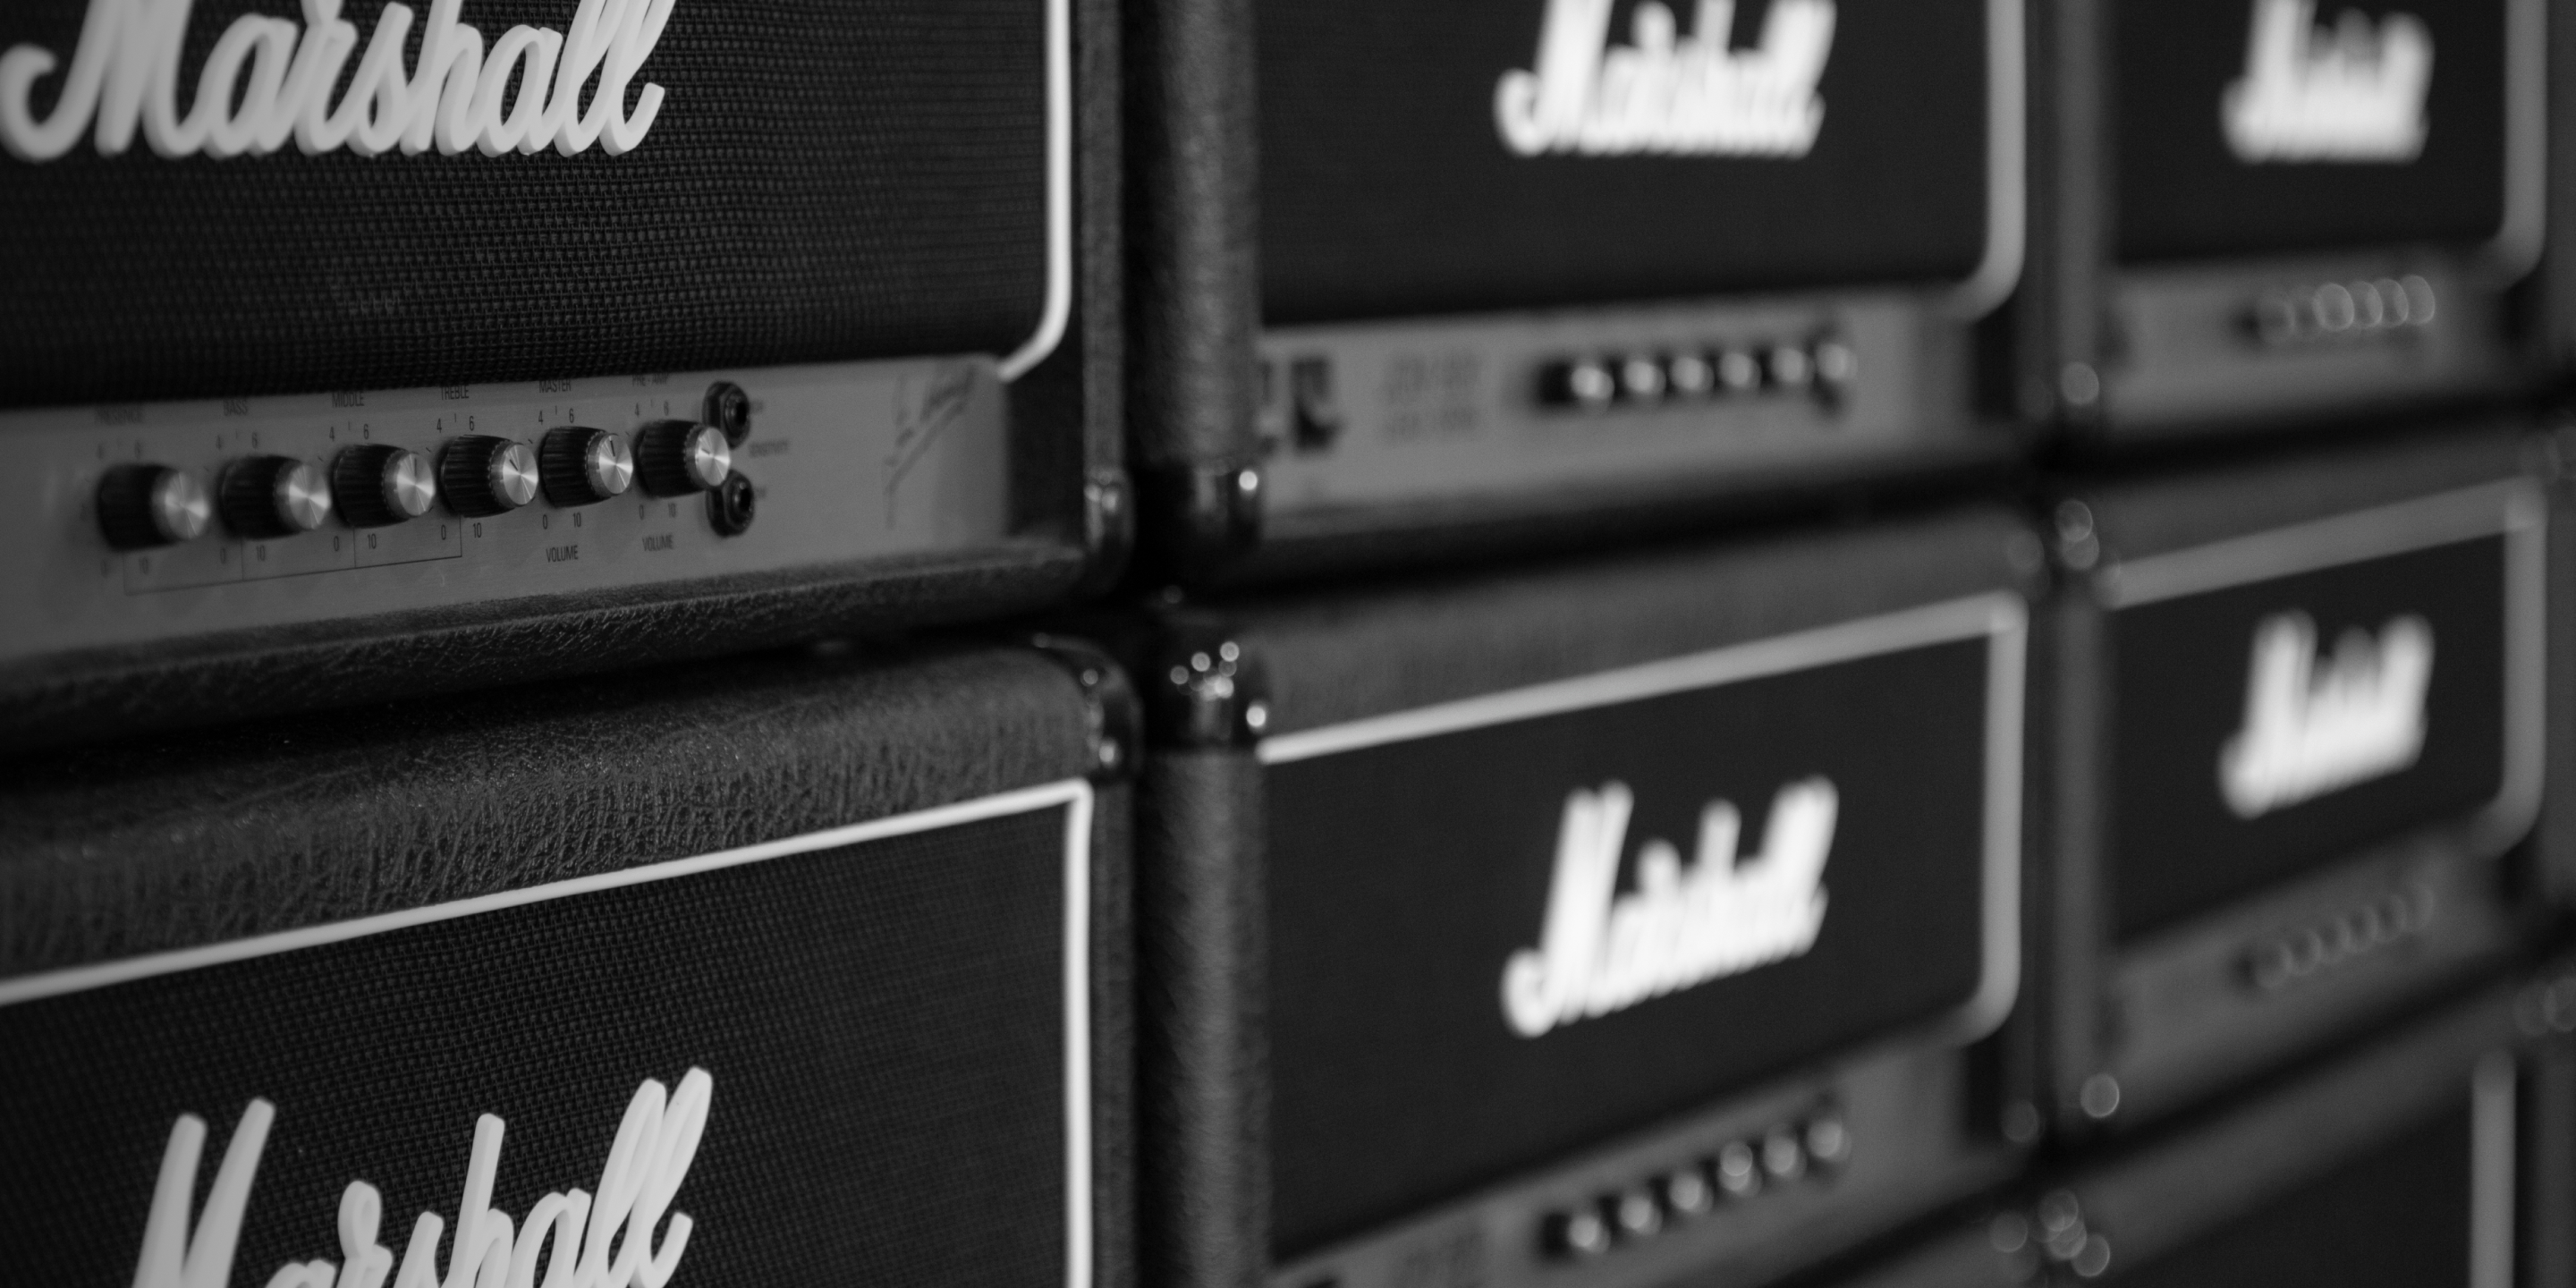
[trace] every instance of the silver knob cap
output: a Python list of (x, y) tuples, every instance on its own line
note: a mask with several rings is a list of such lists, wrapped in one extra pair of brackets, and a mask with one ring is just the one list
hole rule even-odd
[(214, 515), (211, 495), (192, 473), (156, 465), (132, 464), (113, 467), (102, 478), (95, 498), (102, 533), (113, 548), (135, 550), (188, 542), (205, 534)]
[(731, 473), (730, 446), (721, 429), (682, 421), (665, 421), (646, 426), (638, 435), (635, 455), (638, 479), (649, 494), (668, 497), (706, 491), (721, 485)]

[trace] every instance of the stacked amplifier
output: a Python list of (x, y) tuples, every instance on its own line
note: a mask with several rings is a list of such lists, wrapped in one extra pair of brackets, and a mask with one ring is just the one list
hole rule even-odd
[(2026, 30), (2019, 0), (1826, 0), (1675, 7), (1590, 0), (1330, 6), (1270, 0), (1155, 0), (1140, 6), (1135, 158), (1137, 468), (1162, 567), (1187, 579), (1260, 577), (1414, 558), (1434, 550), (1529, 548), (1861, 481), (1995, 464), (2018, 446), (1980, 382), (1979, 321), (2008, 297), (2024, 259)]
[(2042, 168), (2049, 176), (2046, 321), (2028, 336), (2044, 396), (2093, 440), (2127, 442), (2309, 422), (2510, 395), (2532, 388), (2533, 322), (2512, 290), (2539, 261), (2546, 217), (2548, 62), (2543, 0), (2331, 7), (2304, 0), (2083, 0), (2050, 7), (2060, 56)]
[(2576, 1216), (2571, 1216), (2571, 1128), (2576, 1126), (2567, 1032), (2576, 1025), (2576, 981), (2560, 970), (2480, 992), (2371, 1043), (2335, 1067), (2286, 1083), (2186, 1133), (2082, 1167), (2040, 1176), (1948, 1233), (1837, 1282), (1852, 1288), (2007, 1288), (2034, 1283), (2215, 1286), (2299, 1284), (2485, 1288), (2566, 1281)]
[(11, 625), (0, 645), (0, 725), (11, 744), (475, 686), (1036, 606), (1081, 586), (1126, 531), (1118, 433), (1115, 67), (1101, 0), (735, 9), (685, 0), (283, 6), (165, 0), (43, 0), (0, 17), (7, 320), (0, 329), (0, 425), (14, 460), (2, 489)]
[(2052, 1082), (2037, 1095), (2070, 1128), (2153, 1117), (2384, 1013), (2391, 1004), (2513, 955), (2533, 931), (2529, 855), (2507, 859), (2534, 832), (2546, 764), (2550, 490), (2525, 465), (2529, 442), (2511, 428), (2457, 423), (2426, 437), (2232, 467), (2072, 481), (2054, 516), (2066, 581), (2047, 633), (2053, 806), (2040, 871), (2051, 892), (2045, 1017)]
[(1124, 1283), (1130, 1214), (1126, 789), (1119, 780), (1131, 708), (1112, 670), (1081, 651), (979, 648), (877, 658), (772, 659), (748, 676), (648, 671), (610, 681), (73, 752), (13, 767), (0, 820), (0, 1022), (10, 1173), (0, 1237), (27, 1282), (308, 1285), (587, 1283), (896, 1282), (1077, 1285)]

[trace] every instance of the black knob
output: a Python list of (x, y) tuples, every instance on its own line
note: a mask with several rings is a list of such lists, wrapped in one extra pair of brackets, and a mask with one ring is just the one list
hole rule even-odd
[(378, 444), (364, 444), (344, 449), (333, 462), (331, 487), (340, 515), (354, 528), (388, 527), (427, 514), (437, 498), (438, 484), (428, 460), (410, 450)]
[(239, 460), (226, 469), (218, 484), (218, 505), (224, 522), (233, 531), (247, 538), (281, 538), (321, 528), (332, 512), (332, 500), (320, 471), (301, 459), (279, 456), (262, 456)]
[(646, 426), (637, 436), (635, 459), (638, 479), (648, 494), (669, 497), (701, 492), (719, 486), (730, 473), (730, 446), (724, 434), (718, 428), (684, 421), (662, 421)]
[(205, 489), (192, 474), (158, 465), (132, 464), (113, 467), (102, 477), (95, 497), (103, 537), (118, 550), (139, 550), (194, 540), (205, 533), (212, 515), (212, 503)]
[(468, 435), (447, 442), (439, 457), (438, 482), (441, 494), (454, 512), (468, 518), (503, 514), (530, 503), (537, 493), (539, 482), (536, 455), (523, 443), (494, 436)]
[(549, 432), (541, 442), (538, 455), (543, 489), (550, 503), (564, 507), (587, 505), (613, 498), (627, 492), (635, 473), (632, 455), (624, 438), (608, 431), (568, 425)]
[(728, 381), (718, 381), (711, 385), (704, 398), (703, 412), (704, 422), (722, 431), (731, 446), (740, 446), (751, 433), (751, 399), (740, 386)]
[(739, 536), (748, 530), (756, 517), (756, 491), (751, 481), (742, 473), (730, 473), (723, 483), (709, 492), (708, 511), (711, 525), (721, 536)]

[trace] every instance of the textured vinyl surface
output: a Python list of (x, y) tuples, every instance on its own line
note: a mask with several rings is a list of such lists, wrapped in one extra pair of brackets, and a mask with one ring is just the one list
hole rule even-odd
[(2406, 1129), (2344, 1163), (2325, 1178), (2259, 1206), (2198, 1240), (2110, 1279), (2126, 1288), (2248, 1288), (2297, 1282), (2334, 1283), (2359, 1288), (2431, 1288), (2468, 1282), (2471, 1214), (2471, 1110), (2464, 1102)]
[(0, 972), (11, 975), (336, 921), (701, 854), (1078, 775), (1085, 771), (1083, 714), (1069, 683), (1045, 658), (1014, 651), (935, 656), (901, 670), (764, 655), (697, 667), (640, 671), (602, 681), (415, 702), (11, 760), (0, 800)]

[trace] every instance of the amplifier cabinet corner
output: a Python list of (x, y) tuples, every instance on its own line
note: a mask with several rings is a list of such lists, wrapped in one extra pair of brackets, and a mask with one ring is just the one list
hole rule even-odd
[(779, 661), (712, 684), (661, 676), (375, 717), (363, 731), (316, 720), (16, 764), (0, 815), (0, 1089), (12, 1111), (0, 1131), (0, 1241), (29, 1282), (187, 1286), (539, 1282), (730, 1284), (854, 1280), (1115, 1288), (1131, 1281), (1129, 972), (1125, 784), (1087, 775), (1106, 762), (1096, 731), (1130, 725), (1108, 664), (1082, 653), (987, 648), (871, 664)]
[(2005, 513), (1970, 512), (1898, 526), (1382, 588), (1206, 603), (1175, 613), (1145, 680), (1159, 748), (1141, 797), (1140, 906), (1146, 967), (1160, 980), (1145, 1006), (1147, 1262), (1155, 1281), (1340, 1285), (1763, 1282), (2008, 1174), (2013, 1159), (1968, 1049), (2004, 1023), (2020, 984), (2022, 701), (2035, 537)]
[[(462, 0), (277, 14), (247, 1), (32, 0), (0, 15), (0, 46), (14, 69), (0, 108), (0, 268), (15, 292), (0, 331), (0, 593), (0, 746), (21, 746), (469, 688), (1038, 608), (1116, 572), (1130, 528), (1121, 432), (1116, 27), (1112, 0), (875, 0), (826, 13), (691, 0)], [(211, 87), (188, 108), (179, 78)]]
[(2534, 978), (2505, 981), (2383, 1034), (2328, 1064), (2126, 1148), (2028, 1178), (2012, 1196), (1924, 1243), (1840, 1282), (1841, 1288), (2008, 1288), (2025, 1284), (2192, 1285), (2199, 1288), (2326, 1282), (2365, 1288), (2554, 1288), (2565, 1283), (2570, 1149), (2566, 1033), (2576, 1013), (2546, 999), (2576, 999), (2561, 967)]
[(2021, 0), (1814, 0), (1689, 6), (1566, 0), (1378, 5), (1252, 0), (1236, 6), (1145, 5), (1139, 67), (1151, 113), (1137, 128), (1141, 259), (1138, 441), (1151, 552), (1186, 580), (1247, 580), (1504, 548), (1545, 549), (1573, 527), (1677, 527), (1855, 484), (1997, 469), (2019, 446), (1981, 383), (1981, 325), (2019, 282), (2027, 239), (2025, 7)]
[(2094, 353), (2064, 370), (2058, 393), (2072, 421), (2116, 440), (2257, 429), (2302, 421), (2516, 396), (2540, 380), (2510, 291), (2541, 259), (2548, 181), (2548, 0), (2376, 5), (2345, 11), (2303, 0), (2100, 0), (2096, 28), (2074, 23), (2056, 53), (2074, 65), (2061, 74), (2101, 78), (2100, 131), (2065, 143), (2108, 155), (2062, 167), (2059, 252), (2103, 266)]
[(2407, 440), (2096, 487), (2070, 482), (2055, 515), (2068, 582), (2051, 613), (2052, 888), (2046, 1051), (2058, 1119), (2078, 1132), (2148, 1120), (2285, 1060), (2447, 981), (2518, 951), (2536, 929), (2526, 878), (2506, 858), (2531, 834), (2542, 797), (2549, 495), (2524, 465), (2527, 440), (2508, 426), (2464, 425)]

